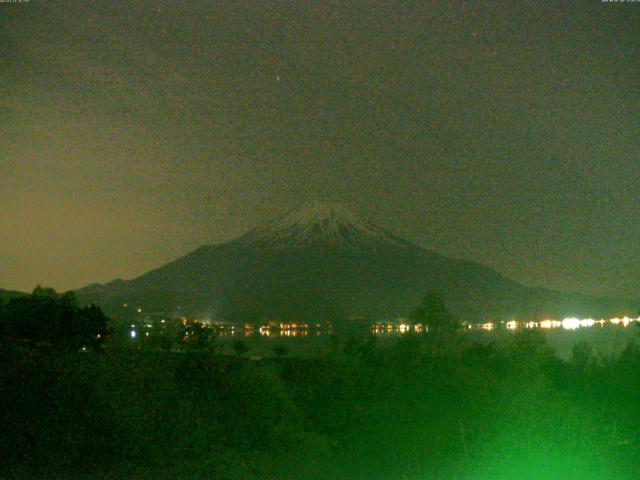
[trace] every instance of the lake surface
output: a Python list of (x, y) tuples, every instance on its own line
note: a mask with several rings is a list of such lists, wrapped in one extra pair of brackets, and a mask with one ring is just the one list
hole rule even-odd
[[(603, 320), (568, 318), (561, 321), (555, 320), (546, 320), (528, 323), (520, 322), (490, 323), (465, 326), (464, 333), (474, 340), (482, 343), (501, 342), (506, 340), (516, 332), (523, 329), (534, 329), (542, 331), (548, 343), (562, 359), (570, 359), (573, 346), (579, 342), (585, 342), (593, 346), (595, 353), (603, 357), (615, 356), (620, 354), (631, 340), (640, 339), (640, 319), (624, 318)], [(279, 345), (286, 347), (288, 355), (317, 355), (340, 347), (340, 342), (349, 337), (349, 334), (334, 335), (331, 331), (308, 328), (295, 328), (271, 330), (265, 328), (257, 329), (247, 329), (237, 328), (218, 337), (224, 353), (233, 354), (233, 342), (241, 338), (249, 349), (247, 355), (252, 356), (269, 357), (274, 355), (274, 346)], [(401, 324), (373, 325), (369, 333), (378, 339), (377, 344), (382, 348), (393, 345), (398, 337), (417, 329), (413, 326)]]

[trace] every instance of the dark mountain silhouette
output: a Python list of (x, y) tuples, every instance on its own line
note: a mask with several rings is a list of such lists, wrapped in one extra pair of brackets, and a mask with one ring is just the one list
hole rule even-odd
[(28, 294), (22, 292), (16, 291), (6, 290), (0, 289), (0, 302), (6, 302), (11, 299), (14, 298), (26, 295)]
[(527, 287), (508, 279), (489, 267), (474, 262), (448, 258), (415, 245), (365, 220), (338, 204), (315, 204), (301, 210), (292, 212), (235, 240), (221, 244), (204, 246), (172, 262), (129, 281), (117, 280), (104, 285), (94, 284), (76, 292), (82, 301), (97, 303), (113, 314), (121, 313), (124, 303), (130, 309), (140, 306), (146, 311), (203, 315), (222, 320), (313, 320), (362, 318), (375, 319), (406, 317), (427, 291), (440, 292), (453, 313), (468, 321), (540, 318), (547, 316), (560, 317), (566, 315), (592, 316), (619, 315), (632, 309), (627, 302)]

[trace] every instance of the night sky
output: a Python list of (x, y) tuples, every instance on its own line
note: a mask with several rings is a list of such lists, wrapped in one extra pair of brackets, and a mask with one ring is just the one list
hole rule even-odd
[(640, 297), (640, 4), (553, 1), (463, 2), (200, 2), (196, 1), (32, 2), (0, 4), (0, 288), (30, 290), (39, 282), (62, 290), (141, 274), (200, 246), (232, 239), (283, 210), (314, 200), (338, 201), (408, 239), (446, 255), (480, 261), (525, 284), (592, 293)]

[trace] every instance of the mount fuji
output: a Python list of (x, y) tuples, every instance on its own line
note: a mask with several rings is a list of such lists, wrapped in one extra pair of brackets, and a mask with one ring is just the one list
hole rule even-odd
[(113, 315), (123, 314), (123, 305), (141, 306), (147, 311), (193, 315), (228, 321), (303, 320), (312, 321), (362, 318), (376, 320), (406, 317), (426, 292), (439, 292), (453, 313), (468, 321), (541, 318), (546, 316), (585, 315), (589, 316), (616, 315), (628, 311), (630, 306), (624, 302), (524, 286), (479, 263), (445, 257), (407, 241), (355, 214), (340, 204), (316, 203), (288, 213), (229, 242), (203, 246), (180, 258), (132, 280), (90, 285), (76, 292), (81, 301), (97, 303)]

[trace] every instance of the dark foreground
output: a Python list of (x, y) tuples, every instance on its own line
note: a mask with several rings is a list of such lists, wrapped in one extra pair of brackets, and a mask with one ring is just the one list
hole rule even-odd
[(434, 345), (427, 336), (402, 336), (392, 349), (376, 349), (372, 339), (337, 342), (333, 350), (315, 358), (285, 358), (262, 360), (217, 356), (205, 353), (177, 353), (108, 348), (100, 352), (57, 353), (5, 345), (0, 349), (0, 478), (267, 479), (637, 479), (640, 471), (640, 348), (631, 344), (618, 359), (596, 359), (587, 345), (578, 345), (570, 362), (558, 359), (537, 332), (520, 332), (499, 345), (477, 345), (455, 336), (445, 345)]

